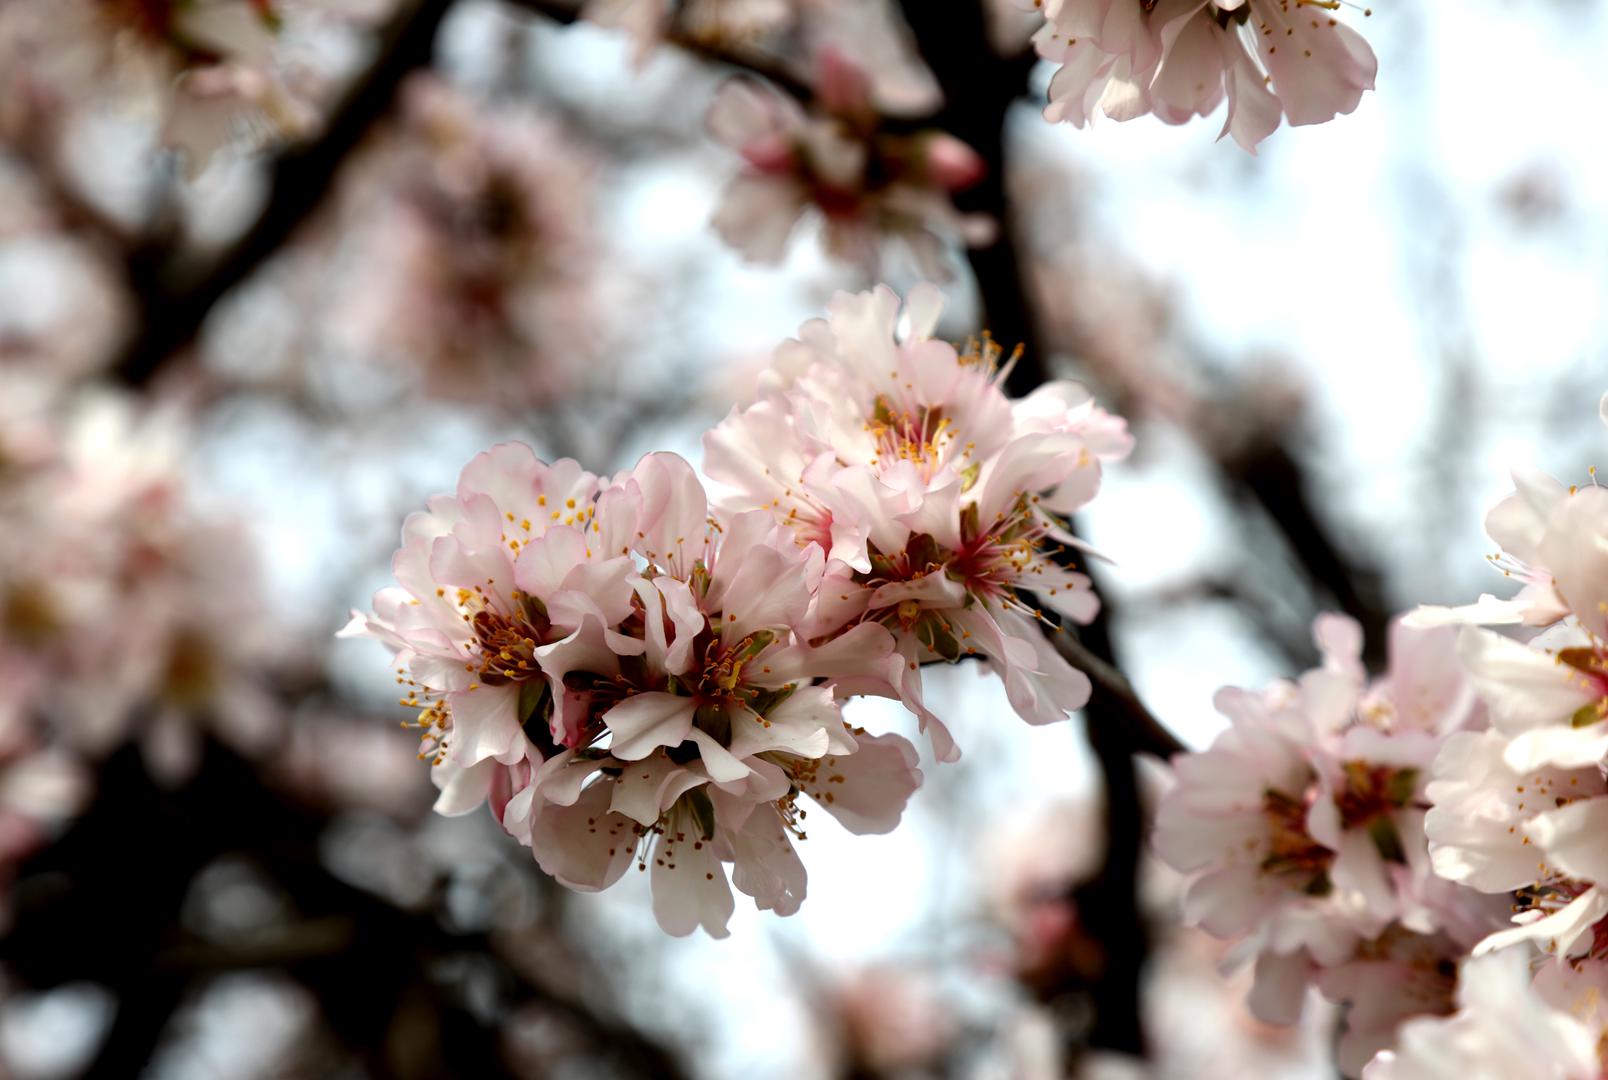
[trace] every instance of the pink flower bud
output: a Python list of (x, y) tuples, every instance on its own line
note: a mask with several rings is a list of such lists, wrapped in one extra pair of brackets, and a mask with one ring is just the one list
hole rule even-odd
[(927, 170), (935, 183), (950, 191), (962, 190), (979, 182), (986, 174), (986, 166), (980, 155), (964, 143), (950, 135), (939, 133), (926, 138), (924, 146)]
[(821, 49), (817, 57), (816, 92), (819, 102), (828, 112), (838, 116), (854, 116), (869, 112), (871, 108), (869, 79), (862, 68), (837, 48), (829, 45)]
[(796, 157), (791, 142), (779, 134), (766, 134), (742, 146), (740, 152), (743, 158), (759, 172), (772, 175), (793, 172), (796, 167)]

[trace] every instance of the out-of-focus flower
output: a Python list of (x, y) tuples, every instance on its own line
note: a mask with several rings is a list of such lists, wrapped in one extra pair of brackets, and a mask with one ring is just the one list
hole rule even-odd
[(1172, 125), (1212, 113), (1227, 99), (1227, 116), (1222, 131), (1250, 152), (1284, 120), (1293, 125), (1322, 123), (1355, 109), (1364, 90), (1372, 89), (1378, 63), (1364, 39), (1333, 14), (1339, 5), (1308, 0), (1163, 0), (1139, 4), (1126, 0), (1050, 0), (1042, 5), (1046, 21), (1034, 39), (1040, 55), (1061, 65), (1051, 82), (1047, 119), (1083, 126), (1098, 112), (1122, 121), (1149, 113)]
[(1093, 984), (1105, 964), (1105, 950), (1082, 920), (1074, 895), (1076, 888), (1097, 873), (1104, 853), (1098, 806), (1090, 799), (1078, 803), (1058, 805), (1032, 815), (1011, 814), (989, 832), (979, 856), (989, 914), (1010, 936), (1011, 953), (1007, 964), (1016, 981), (1041, 1000), (1050, 1001), (1070, 988)]
[(898, 134), (882, 131), (865, 72), (834, 47), (821, 51), (815, 80), (816, 108), (808, 113), (794, 100), (754, 80), (737, 77), (722, 85), (711, 104), (707, 121), (712, 135), (742, 155), (747, 167), (728, 188), (711, 224), (724, 239), (751, 261), (779, 262), (798, 221), (811, 208), (822, 216), (826, 249), (838, 257), (875, 268), (883, 240), (894, 237), (907, 244), (928, 276), (944, 275), (944, 242), (959, 240), (973, 246), (991, 241), (995, 225), (986, 218), (958, 213), (950, 196), (978, 182), (986, 166), (972, 148), (939, 131)]
[(762, 383), (759, 402), (731, 414), (705, 438), (706, 470), (722, 486), (721, 509), (767, 508), (803, 542), (817, 544), (830, 557), (817, 615), (830, 621), (849, 615), (886, 626), (894, 635), (905, 668), (899, 684), (905, 704), (919, 715), (942, 760), (954, 760), (959, 750), (920, 695), (920, 663), (980, 655), (999, 671), (1016, 712), (1033, 724), (1057, 721), (1088, 700), (1088, 678), (1061, 659), (1036, 622), (1041, 613), (1018, 595), (1025, 590), (1066, 618), (1086, 623), (1099, 607), (1086, 576), (1064, 566), (1065, 549), (1082, 546), (1066, 532), (1065, 519), (1095, 495), (1102, 461), (1122, 458), (1132, 445), (1123, 422), (1097, 407), (1082, 386), (1050, 383), (1014, 402), (1001, 391), (1000, 350), (987, 340), (963, 353), (933, 338), (943, 299), (933, 286), (919, 286), (903, 309), (891, 289), (834, 297), (828, 320), (813, 320), (777, 352), (775, 374)]
[(916, 1070), (939, 1069), (955, 1038), (956, 1027), (932, 980), (921, 971), (882, 966), (857, 971), (833, 987), (830, 1007), (840, 1025), (840, 1076), (898, 1077)]
[(1427, 769), (1444, 740), (1482, 721), (1453, 653), (1454, 635), (1446, 629), (1416, 630), (1398, 623), (1392, 632), (1390, 674), (1370, 685), (1360, 664), (1361, 630), (1347, 618), (1324, 615), (1315, 624), (1314, 637), (1325, 658), (1324, 666), (1260, 693), (1225, 688), (1215, 702), (1232, 723), (1207, 752), (1182, 755), (1171, 763), (1178, 782), (1158, 810), (1155, 843), (1164, 860), (1192, 877), (1184, 902), (1184, 920), (1220, 937), (1241, 940), (1236, 953), (1257, 962), (1252, 1011), (1268, 1021), (1290, 1023), (1299, 1017), (1304, 987), (1311, 981), (1336, 1000), (1351, 1004), (1356, 1023), (1347, 1036), (1343, 1065), (1354, 1074), (1406, 1014), (1450, 1008), (1447, 965), (1495, 925), (1496, 915), (1477, 893), (1438, 881), (1432, 873), (1423, 828)]
[(127, 305), (109, 264), (94, 247), (69, 234), (50, 211), (46, 195), (20, 171), (0, 165), (0, 377), (5, 381), (7, 397), (55, 397), (66, 385), (104, 364), (119, 338), (127, 317)]
[(596, 165), (546, 117), (524, 108), (486, 106), (433, 77), (418, 77), (407, 84), (401, 126), (355, 170), (346, 201), (362, 269), (349, 268), (333, 316), (336, 339), (372, 362), (401, 358), (416, 365), (430, 394), (479, 401), (511, 398), (525, 408), (560, 396), (588, 371), (603, 363), (593, 308), (599, 266), (591, 194), (597, 187)]
[(20, 680), (38, 676), (24, 668), (14, 671), (7, 667), (2, 670), (12, 691), (7, 701), (0, 703), (0, 929), (9, 922), (7, 890), (15, 867), (20, 861), (49, 840), (52, 829), (81, 810), (91, 791), (88, 771), (68, 752), (48, 745), (21, 706), (27, 698), (15, 695)]
[(151, 768), (163, 779), (178, 779), (192, 768), (201, 727), (209, 727), (244, 751), (259, 751), (271, 740), (279, 714), (262, 681), (279, 648), (256, 609), (248, 544), (234, 525), (197, 514), (187, 501), (177, 459), (185, 440), (180, 416), (170, 408), (143, 415), (119, 398), (82, 403), (53, 454), (8, 478), (21, 525), (0, 537), (0, 663), (35, 674), (24, 707), (45, 717), (67, 743), (91, 754), (102, 754), (133, 735), (141, 739)]
[(317, 121), (311, 105), (287, 85), (275, 61), (282, 9), (298, 7), (264, 0), (187, 0), (175, 3), (146, 3), (135, 0), (18, 0), (0, 9), (0, 66), (7, 103), (5, 125), (12, 129), (35, 127), (57, 114), (110, 101), (142, 112), (153, 121), (164, 145), (180, 150), (191, 175), (203, 170), (218, 149), (251, 133), (262, 142), (301, 136)]

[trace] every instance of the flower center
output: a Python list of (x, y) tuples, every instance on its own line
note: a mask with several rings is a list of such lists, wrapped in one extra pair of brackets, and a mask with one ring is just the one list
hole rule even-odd
[(1303, 798), (1299, 799), (1270, 788), (1264, 792), (1263, 811), (1268, 830), (1267, 852), (1261, 864), (1263, 873), (1291, 878), (1300, 890), (1315, 895), (1325, 895), (1330, 890), (1329, 871), (1336, 853), (1313, 840), (1307, 829), (1308, 802)]

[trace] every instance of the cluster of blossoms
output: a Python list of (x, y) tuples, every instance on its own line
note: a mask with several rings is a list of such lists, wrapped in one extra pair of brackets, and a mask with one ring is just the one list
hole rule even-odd
[(1060, 65), (1051, 83), (1046, 118), (1083, 127), (1097, 112), (1122, 121), (1150, 113), (1172, 125), (1210, 114), (1227, 98), (1227, 117), (1222, 131), (1250, 152), (1284, 120), (1295, 126), (1322, 123), (1355, 109), (1364, 91), (1373, 88), (1378, 63), (1365, 40), (1336, 16), (1340, 0), (1030, 0), (1029, 6), (1042, 9), (1047, 20), (1033, 39), (1039, 55)]
[[(1450, 1020), (1410, 1025), (1396, 1054), (1383, 1056), (1367, 1075), (1389, 1079), (1443, 1076), (1448, 1063), (1465, 1063), (1478, 1073), (1593, 1078), (1603, 1075), (1608, 1020), (1603, 992), (1608, 982), (1608, 688), (1608, 493), (1594, 484), (1570, 488), (1543, 474), (1515, 472), (1515, 491), (1489, 512), (1486, 530), (1503, 550), (1493, 560), (1502, 572), (1525, 583), (1508, 601), (1487, 595), (1466, 608), (1422, 608), (1410, 618), (1427, 625), (1461, 623), (1458, 656), (1490, 713), (1490, 728), (1451, 738), (1435, 763), (1426, 828), (1434, 868), (1442, 876), (1509, 902), (1513, 925), (1481, 941), (1465, 968), (1462, 1010)], [(1486, 628), (1493, 625), (1512, 627), (1513, 637)], [(1608, 424), (1608, 397), (1599, 411)]]
[(1455, 635), (1445, 629), (1392, 628), (1389, 674), (1370, 683), (1360, 661), (1362, 635), (1354, 621), (1330, 614), (1319, 618), (1313, 633), (1325, 662), (1296, 681), (1257, 692), (1224, 688), (1215, 703), (1231, 724), (1207, 751), (1174, 759), (1175, 785), (1162, 800), (1156, 819), (1155, 848), (1167, 863), (1192, 877), (1183, 901), (1185, 921), (1238, 944), (1231, 956), (1256, 962), (1250, 1008), (1263, 1021), (1290, 1024), (1300, 1017), (1307, 984), (1351, 1007), (1339, 1052), (1340, 1066), (1354, 1077), (1407, 1016), (1451, 1011), (1457, 959), (1500, 923), (1501, 912), (1479, 894), (1435, 877), (1423, 831), (1429, 769), (1446, 738), (1485, 726), (1484, 715), (1456, 660)]
[(993, 346), (961, 352), (932, 337), (942, 299), (927, 285), (913, 290), (904, 311), (891, 290), (835, 297), (828, 315), (782, 346), (756, 400), (706, 434), (706, 472), (719, 485), (713, 498), (685, 460), (656, 452), (612, 480), (595, 477), (570, 460), (545, 465), (523, 444), (500, 444), (466, 466), (456, 491), (408, 518), (393, 566), (398, 585), (376, 594), (373, 615), (355, 614), (345, 633), (375, 637), (395, 651), (404, 705), (415, 712), (444, 813), (466, 812), (483, 803), (554, 878), (577, 890), (603, 890), (633, 865), (651, 870), (655, 916), (667, 932), (725, 934), (735, 889), (783, 915), (798, 908), (806, 877), (792, 841), (803, 836), (807, 797), (856, 833), (892, 830), (921, 778), (915, 747), (899, 736), (847, 726), (840, 703), (856, 693), (899, 698), (920, 717), (943, 760), (959, 751), (921, 696), (921, 665), (976, 654), (1002, 675), (1015, 709), (1031, 723), (1059, 720), (1086, 701), (1090, 684), (1048, 644), (1028, 592), (1074, 620), (1089, 620), (1098, 606), (1087, 579), (1058, 561), (1073, 542), (1062, 519), (1096, 493), (1102, 460), (1128, 451), (1126, 428), (1071, 384), (1052, 384), (1018, 402), (1004, 396)]
[(1391, 676), (1359, 698), (1354, 628), (1320, 622), (1326, 667), (1273, 694), (1253, 697), (1226, 690), (1219, 703), (1235, 722), (1211, 750), (1175, 761), (1178, 784), (1160, 810), (1156, 840), (1164, 859), (1198, 875), (1185, 902), (1185, 916), (1222, 936), (1245, 937), (1244, 950), (1258, 957), (1258, 1011), (1299, 999), (1290, 991), (1307, 974), (1327, 996), (1350, 1004), (1348, 1040), (1370, 1030), (1367, 1046), (1342, 1047), (1342, 1066), (1371, 1080), (1424, 1080), (1455, 1076), (1544, 1076), (1592, 1079), (1603, 1076), (1608, 976), (1608, 600), (1608, 493), (1598, 486), (1568, 487), (1538, 472), (1517, 472), (1514, 492), (1489, 512), (1486, 529), (1503, 550), (1492, 562), (1523, 585), (1511, 600), (1485, 595), (1469, 607), (1420, 607), (1394, 630)]
[(419, 370), (431, 395), (511, 398), (526, 407), (549, 401), (567, 388), (578, 362), (596, 360), (587, 346), (595, 320), (589, 316), (599, 281), (592, 194), (596, 187), (595, 166), (547, 116), (520, 106), (488, 106), (435, 77), (417, 76), (405, 85), (399, 127), (361, 163), (348, 187), (344, 211), (352, 220), (362, 273), (353, 273), (342, 250), (330, 254), (338, 282), (333, 321), (338, 342), (364, 358), (406, 359)]
[(751, 261), (775, 263), (784, 258), (789, 238), (803, 215), (812, 208), (821, 216), (825, 248), (836, 257), (875, 268), (883, 238), (903, 240), (929, 277), (944, 273), (944, 242), (958, 240), (970, 245), (988, 244), (994, 235), (994, 223), (986, 217), (959, 213), (950, 196), (980, 181), (985, 163), (970, 147), (940, 130), (903, 134), (883, 130), (866, 73), (836, 47), (819, 53), (813, 111), (807, 112), (794, 99), (750, 78), (734, 78), (719, 88), (706, 119), (713, 136), (742, 155), (747, 167), (730, 185), (711, 223), (721, 237)]
[(285, 27), (366, 15), (372, 0), (312, 4), (302, 0), (22, 0), (0, 8), (0, 85), (7, 99), (0, 126), (13, 137), (35, 137), (38, 124), (83, 106), (132, 106), (153, 121), (163, 145), (183, 152), (188, 170), (199, 172), (217, 150), (244, 136), (263, 142), (302, 136), (317, 123), (308, 71), (291, 72), (280, 51)]

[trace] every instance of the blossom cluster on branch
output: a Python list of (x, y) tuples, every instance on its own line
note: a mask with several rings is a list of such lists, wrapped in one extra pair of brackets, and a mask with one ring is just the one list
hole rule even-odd
[(842, 700), (861, 693), (899, 699), (918, 716), (942, 761), (960, 751), (922, 695), (922, 664), (978, 656), (1001, 676), (1014, 709), (1031, 724), (1057, 721), (1086, 702), (1091, 684), (1048, 643), (1039, 602), (1070, 620), (1089, 621), (1099, 606), (1087, 577), (1067, 565), (1080, 546), (1065, 520), (1097, 493), (1102, 464), (1129, 451), (1126, 428), (1074, 384), (1052, 383), (1015, 402), (1001, 391), (1001, 351), (986, 339), (961, 351), (933, 337), (943, 301), (934, 287), (917, 286), (902, 305), (891, 289), (835, 297), (827, 315), (781, 346), (753, 404), (735, 410), (704, 438), (712, 493), (681, 457), (655, 452), (615, 478), (598, 478), (571, 460), (545, 464), (524, 444), (500, 444), (469, 462), (455, 491), (408, 518), (393, 566), (398, 584), (376, 594), (373, 614), (355, 614), (344, 634), (372, 636), (396, 651), (403, 705), (413, 710), (445, 814), (484, 804), (559, 882), (581, 891), (608, 888), (634, 864), (652, 873), (655, 916), (667, 932), (725, 934), (735, 887), (763, 908), (791, 914), (805, 895), (805, 871), (796, 851), (811, 800), (856, 833), (892, 830), (921, 778), (916, 750), (903, 737), (851, 728), (841, 717)]
[(1123, 121), (1149, 113), (1172, 125), (1214, 112), (1227, 99), (1227, 113), (1222, 132), (1251, 152), (1286, 119), (1292, 125), (1318, 124), (1355, 110), (1364, 91), (1373, 88), (1378, 63), (1365, 40), (1337, 16), (1339, 0), (1027, 0), (1025, 6), (1042, 9), (1046, 20), (1033, 39), (1040, 56), (1060, 65), (1051, 83), (1046, 118), (1082, 127), (1098, 113)]
[(1252, 1010), (1265, 1019), (1288, 1022), (1298, 1017), (1306, 984), (1349, 1006), (1339, 1062), (1347, 1074), (1392, 1080), (1468, 1075), (1600, 1076), (1607, 1019), (1600, 1003), (1608, 951), (1608, 586), (1608, 492), (1594, 484), (1572, 488), (1540, 473), (1516, 472), (1515, 491), (1490, 511), (1486, 529), (1503, 550), (1492, 562), (1524, 585), (1511, 600), (1486, 595), (1467, 607), (1420, 607), (1393, 628), (1389, 674), (1369, 684), (1359, 663), (1360, 633), (1351, 621), (1328, 615), (1315, 627), (1324, 667), (1262, 693), (1223, 690), (1217, 704), (1232, 724), (1209, 750), (1174, 759), (1175, 785), (1159, 808), (1155, 841), (1162, 858), (1193, 877), (1184, 904), (1185, 920), (1238, 943), (1236, 954), (1257, 964)]
[(776, 263), (786, 255), (788, 241), (805, 211), (814, 210), (823, 220), (823, 245), (830, 254), (874, 269), (882, 238), (899, 238), (910, 248), (925, 275), (944, 275), (945, 241), (960, 240), (973, 247), (992, 242), (996, 224), (985, 215), (961, 214), (952, 203), (952, 194), (976, 184), (987, 171), (978, 153), (953, 136), (936, 129), (904, 134), (883, 130), (868, 73), (839, 49), (826, 47), (819, 54), (814, 82), (815, 101), (809, 112), (794, 99), (756, 80), (738, 76), (721, 85), (709, 107), (706, 123), (715, 138), (740, 153), (747, 167), (729, 186), (711, 224), (723, 239), (751, 261)]

